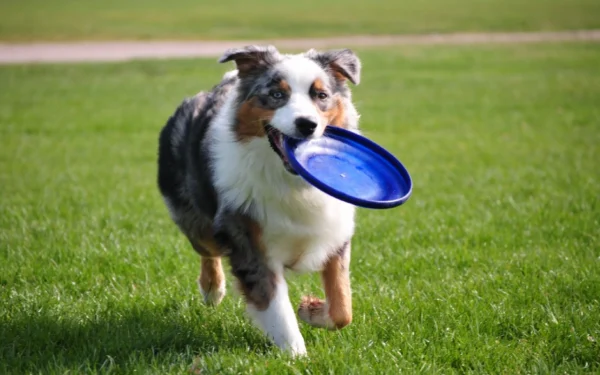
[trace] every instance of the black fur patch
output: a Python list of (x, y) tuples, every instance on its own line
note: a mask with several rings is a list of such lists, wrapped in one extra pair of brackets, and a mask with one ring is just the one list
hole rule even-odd
[(267, 265), (264, 253), (264, 248), (261, 242), (261, 230), (253, 220), (242, 214), (225, 211), (218, 214), (215, 224), (216, 231), (215, 236), (222, 247), (231, 249), (229, 256), (232, 272), (239, 282), (243, 293), (248, 301), (258, 309), (263, 310), (267, 308), (274, 294), (276, 281), (274, 273)]
[(208, 233), (212, 233), (212, 221), (217, 209), (217, 196), (213, 187), (210, 167), (211, 161), (203, 144), (205, 135), (212, 120), (223, 104), (226, 96), (237, 78), (234, 77), (223, 81), (208, 93), (201, 93), (192, 98), (186, 100), (180, 105), (162, 130), (159, 138), (158, 167), (158, 186), (163, 196), (169, 203), (174, 215), (175, 222), (194, 246)]

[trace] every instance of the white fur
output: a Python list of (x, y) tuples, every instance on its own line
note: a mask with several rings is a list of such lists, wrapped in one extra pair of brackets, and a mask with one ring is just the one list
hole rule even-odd
[(226, 72), (223, 76), (223, 80), (232, 78), (237, 76), (238, 74), (238, 70), (236, 69), (237, 70), (233, 70)]
[(217, 305), (221, 302), (224, 297), (226, 293), (226, 285), (224, 281), (216, 288), (208, 292), (203, 289), (199, 279), (198, 280), (198, 286), (201, 293), (204, 299), (204, 302), (209, 305)]
[(266, 310), (259, 311), (250, 304), (247, 307), (247, 312), (254, 321), (277, 346), (288, 351), (295, 356), (307, 354), (304, 340), (299, 330), (297, 320), (292, 306), (288, 296), (288, 290), (286, 282), (279, 273), (274, 296)]

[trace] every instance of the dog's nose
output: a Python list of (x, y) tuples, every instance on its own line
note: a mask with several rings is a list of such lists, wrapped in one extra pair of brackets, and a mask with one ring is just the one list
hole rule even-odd
[(300, 134), (306, 137), (312, 135), (317, 127), (317, 123), (310, 119), (305, 117), (299, 117), (295, 119), (295, 124)]

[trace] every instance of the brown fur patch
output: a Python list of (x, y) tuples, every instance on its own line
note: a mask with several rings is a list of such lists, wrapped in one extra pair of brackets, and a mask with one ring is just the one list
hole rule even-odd
[(236, 64), (236, 67), (238, 71), (238, 76), (243, 77), (247, 76), (250, 73), (256, 69), (257, 63), (256, 65), (256, 60), (251, 58), (239, 58), (235, 60)]
[(281, 90), (288, 94), (292, 93), (291, 92), (291, 88), (287, 82), (288, 81), (282, 80), (281, 80), (278, 85), (280, 89)]
[(346, 253), (342, 252), (344, 256), (336, 255), (329, 259), (322, 272), (322, 276), (327, 302), (329, 306), (329, 316), (337, 329), (341, 328), (349, 324), (352, 320), (352, 304), (348, 265), (349, 255), (346, 250)]
[(322, 80), (318, 78), (316, 78), (312, 85), (314, 90), (318, 92), (322, 91), (326, 91), (326, 86)]
[(263, 235), (261, 226), (254, 220), (246, 216), (244, 218), (244, 224), (246, 225), (249, 236), (250, 234), (250, 239), (254, 245), (256, 249), (258, 249), (263, 255), (265, 252), (265, 248), (262, 239), (262, 235)]
[(327, 119), (327, 124), (330, 125), (343, 128), (347, 128), (345, 112), (345, 108), (343, 104), (342, 99), (338, 97), (334, 105), (330, 110), (323, 112), (323, 116)]
[(210, 293), (214, 289), (219, 288), (225, 281), (225, 277), (223, 271), (220, 257), (207, 257), (203, 256), (201, 259), (201, 273), (199, 281), (202, 288), (205, 293)]
[(346, 78), (339, 70), (336, 70), (336, 68), (338, 69), (340, 68), (336, 66), (332, 67), (334, 68), (333, 72), (335, 79), (339, 82), (343, 82), (347, 80), (347, 76)]
[[(326, 124), (338, 127), (347, 128), (347, 125), (345, 121), (345, 108), (342, 99), (338, 96), (333, 98), (334, 102), (333, 106), (329, 109), (324, 111), (317, 106), (317, 108), (323, 120)], [(318, 92), (326, 92), (326, 87), (323, 81), (317, 78), (312, 85), (312, 89)]]
[(258, 106), (256, 102), (257, 98), (253, 97), (248, 100), (243, 102), (239, 107), (236, 114), (236, 124), (235, 131), (237, 136), (237, 140), (242, 142), (247, 141), (254, 137), (261, 137), (265, 136), (264, 126), (270, 121), (274, 114), (274, 110), (269, 109)]

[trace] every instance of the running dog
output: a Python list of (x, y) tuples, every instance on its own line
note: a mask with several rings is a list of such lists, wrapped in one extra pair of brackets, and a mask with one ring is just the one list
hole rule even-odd
[(247, 302), (247, 313), (255, 323), (279, 347), (296, 355), (306, 355), (306, 349), (289, 296), (284, 270), (321, 272), (326, 300), (305, 296), (298, 307), (298, 316), (312, 326), (337, 330), (352, 321), (351, 293), (349, 275), (351, 239), (355, 229), (355, 208), (320, 191), (303, 180), (292, 168), (283, 149), (283, 136), (305, 139), (321, 137), (327, 124), (358, 132), (358, 114), (352, 102), (348, 82), (359, 84), (361, 64), (357, 56), (349, 49), (320, 52), (313, 50), (293, 55), (282, 54), (272, 46), (248, 46), (226, 51), (218, 62), (234, 61), (237, 69), (226, 74), (211, 91), (201, 92), (181, 103), (162, 130), (159, 141), (158, 184), (171, 217), (201, 257), (200, 290), (207, 304), (218, 304), (225, 295), (225, 280), (221, 259), (228, 258), (239, 289)]

